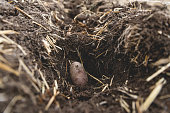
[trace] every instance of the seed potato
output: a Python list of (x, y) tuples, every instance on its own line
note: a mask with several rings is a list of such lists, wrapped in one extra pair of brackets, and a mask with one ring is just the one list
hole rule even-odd
[(82, 87), (80, 86), (85, 86), (87, 84), (88, 80), (87, 74), (83, 66), (80, 62), (73, 62), (70, 66), (70, 75), (73, 83), (76, 85)]

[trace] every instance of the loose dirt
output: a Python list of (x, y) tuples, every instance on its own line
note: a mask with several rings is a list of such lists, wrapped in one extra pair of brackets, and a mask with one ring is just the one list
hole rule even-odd
[[(103, 0), (93, 0), (89, 1), (83, 0), (62, 0), (58, 1), (52, 0), (26, 0), (23, 2), (15, 0), (14, 1), (2, 0), (0, 2), (0, 93), (0, 112), (9, 113), (37, 113), (50, 112), (48, 113), (59, 112), (64, 113), (68, 112), (79, 113), (92, 113), (96, 112), (100, 113), (107, 112), (124, 113), (128, 112), (139, 113), (168, 113), (170, 110), (170, 68), (170, 11), (165, 4), (153, 6), (144, 2), (133, 2), (123, 5), (118, 4), (118, 2), (110, 2)], [(79, 87), (73, 84), (70, 77), (70, 65), (74, 60), (82, 63), (88, 75), (88, 84), (83, 87)], [(162, 68), (167, 68), (151, 80), (147, 81), (150, 76)], [(156, 96), (154, 100), (146, 101), (152, 91), (156, 91), (151, 97)]]

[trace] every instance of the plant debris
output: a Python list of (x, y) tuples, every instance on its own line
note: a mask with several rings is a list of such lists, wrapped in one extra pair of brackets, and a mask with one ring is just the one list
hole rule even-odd
[[(170, 89), (170, 28), (170, 12), (168, 2), (159, 2), (159, 4), (154, 4), (151, 2), (132, 2), (123, 4), (117, 1), (97, 0), (27, 0), (1, 0), (0, 3), (0, 103), (0, 112), (8, 113), (10, 112), (25, 113), (46, 112), (53, 113), (60, 112), (58, 113), (72, 112), (77, 113), (84, 112), (88, 113), (93, 112), (103, 113), (104, 112), (111, 112), (132, 113), (151, 113), (160, 112), (168, 113), (170, 110), (170, 103), (169, 99)], [(81, 63), (88, 76), (88, 83), (83, 87), (76, 86), (71, 79), (70, 74), (70, 66), (72, 61), (76, 61)]]

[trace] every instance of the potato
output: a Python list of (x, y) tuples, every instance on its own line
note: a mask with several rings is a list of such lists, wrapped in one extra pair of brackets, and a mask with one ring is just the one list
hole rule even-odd
[(78, 62), (73, 62), (70, 66), (70, 75), (73, 83), (76, 85), (82, 87), (80, 86), (85, 86), (87, 84), (88, 80), (88, 78), (85, 70), (82, 64)]

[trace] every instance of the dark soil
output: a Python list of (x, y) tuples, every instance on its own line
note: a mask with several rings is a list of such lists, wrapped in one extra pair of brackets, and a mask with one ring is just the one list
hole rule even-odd
[[(153, 7), (146, 4), (148, 3), (140, 3), (136, 2), (123, 6), (103, 0), (97, 1), (93, 0), (89, 1), (83, 0), (66, 0), (54, 1), (50, 0), (34, 1), (16, 2), (12, 1), (0, 0), (0, 31), (9, 30), (13, 30), (20, 33), (16, 34), (0, 35), (0, 37), (8, 37), (22, 47), (26, 54), (21, 51), (16, 44), (0, 41), (0, 61), (21, 72), (19, 77), (2, 69), (0, 72), (0, 112), (25, 113), (61, 112), (62, 113), (70, 112), (75, 113), (109, 113), (140, 112), (137, 103), (142, 104), (152, 91), (155, 84), (159, 79), (164, 78), (166, 82), (161, 91), (145, 113), (168, 113), (170, 110), (170, 78), (169, 76), (170, 70), (168, 69), (147, 83), (146, 79), (166, 64), (154, 65), (157, 60), (170, 58), (170, 12), (164, 5), (160, 7)], [(71, 80), (69, 70), (70, 62), (77, 61), (82, 62), (86, 71), (90, 74), (88, 84), (82, 88), (74, 85)], [(55, 79), (58, 85), (57, 94), (48, 109), (45, 108), (53, 95), (53, 90), (55, 86)], [(44, 40), (50, 44), (50, 51), (48, 52), (44, 44)], [(21, 66), (21, 59), (32, 74), (31, 74)], [(44, 81), (41, 77), (40, 70), (49, 86), (49, 90), (45, 85)], [(90, 76), (91, 75), (101, 81), (101, 83)], [(34, 75), (35, 81), (29, 76)]]

